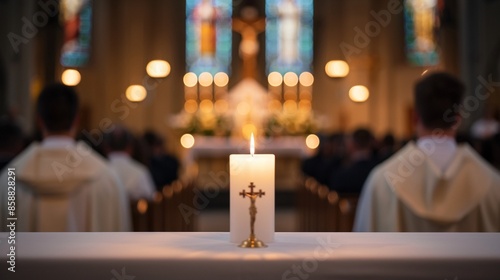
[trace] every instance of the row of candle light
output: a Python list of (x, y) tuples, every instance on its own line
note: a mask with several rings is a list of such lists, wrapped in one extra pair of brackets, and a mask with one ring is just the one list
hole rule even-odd
[(223, 113), (229, 109), (229, 105), (226, 100), (229, 80), (229, 76), (223, 72), (219, 72), (213, 75), (208, 72), (202, 72), (199, 76), (192, 72), (187, 72), (183, 78), (185, 99), (184, 110), (189, 113), (195, 113), (198, 109), (202, 112), (208, 113), (215, 109), (216, 112)]
[[(193, 113), (199, 108), (196, 99), (198, 92), (195, 88), (199, 84), (200, 88), (199, 95), (201, 101), (212, 99), (213, 94), (216, 101), (222, 99), (227, 90), (229, 79), (228, 74), (221, 72), (217, 73), (213, 76), (207, 72), (202, 73), (198, 76), (194, 73), (190, 72), (184, 76), (183, 81), (186, 88), (186, 99), (185, 110)], [(299, 84), (299, 100), (310, 100), (310, 91), (300, 89), (311, 87), (314, 81), (313, 75), (308, 72), (303, 72), (299, 76), (293, 72), (289, 72), (282, 76), (279, 72), (273, 72), (268, 75), (268, 81), (270, 92), (274, 94), (278, 101), (281, 97), (281, 91), (282, 87), (292, 89), (284, 91), (283, 100), (287, 101), (296, 99), (296, 93), (292, 90)], [(162, 60), (152, 60), (147, 64), (146, 69), (149, 76), (153, 78), (165, 78), (170, 74), (171, 68), (169, 62)], [(337, 60), (331, 60), (325, 66), (325, 71), (328, 76), (336, 78), (345, 77), (349, 72), (349, 66), (345, 61)], [(126, 96), (130, 101), (139, 102), (145, 99), (147, 95), (146, 89), (141, 85), (130, 85), (126, 91)], [(64, 84), (70, 86), (77, 86), (81, 81), (81, 73), (75, 69), (65, 69), (61, 75), (61, 79)], [(355, 85), (349, 91), (349, 98), (355, 102), (363, 102), (367, 100), (369, 96), (369, 91), (365, 86), (359, 85)], [(200, 109), (208, 110), (210, 108), (214, 108), (223, 111), (227, 108), (227, 103), (221, 102), (213, 104), (206, 101), (204, 106), (200, 104)], [(310, 107), (310, 103), (304, 101), (301, 106), (299, 101), (299, 108), (306, 109)], [(293, 101), (282, 105), (286, 108), (292, 108), (296, 105)], [(270, 104), (270, 108), (277, 108), (278, 104), (275, 102)]]

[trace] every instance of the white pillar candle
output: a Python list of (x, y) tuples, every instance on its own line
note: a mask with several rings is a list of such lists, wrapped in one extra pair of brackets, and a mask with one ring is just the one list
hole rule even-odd
[(234, 154), (230, 155), (230, 241), (236, 243), (240, 243), (245, 240), (250, 236), (250, 214), (249, 210), (251, 201), (248, 197), (243, 198), (241, 194), (244, 189), (246, 193), (252, 192), (249, 187), (252, 182), (255, 186), (253, 192), (257, 193), (261, 190), (266, 193), (261, 197), (257, 197), (255, 202), (257, 210), (255, 225), (254, 224), (256, 238), (266, 243), (273, 242), (274, 238), (275, 222), (275, 156), (272, 154), (254, 154), (253, 134), (250, 142), (250, 154)]

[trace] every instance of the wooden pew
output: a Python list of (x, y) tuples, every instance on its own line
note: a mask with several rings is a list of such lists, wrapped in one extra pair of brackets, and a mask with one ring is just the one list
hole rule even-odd
[(148, 231), (149, 229), (148, 213), (149, 203), (147, 200), (143, 199), (138, 199), (140, 200), (131, 201), (130, 204), (132, 223), (132, 230), (135, 231)]
[(358, 199), (359, 195), (340, 195), (334, 191), (330, 191), (326, 186), (320, 184), (312, 178), (305, 178), (303, 185), (299, 188), (298, 195), (298, 210), (300, 231), (351, 231), (354, 221)]
[(176, 181), (171, 184), (163, 187), (162, 192), (155, 193), (151, 200), (142, 199), (130, 202), (133, 228), (134, 231), (193, 231), (195, 228), (195, 215), (191, 216), (187, 224), (179, 207), (183, 204), (187, 207), (192, 207), (194, 210), (193, 201), (194, 194), (191, 183), (184, 183), (180, 181)]

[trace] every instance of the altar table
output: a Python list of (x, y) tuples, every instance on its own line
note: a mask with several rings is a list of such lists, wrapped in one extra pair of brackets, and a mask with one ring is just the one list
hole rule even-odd
[(229, 233), (185, 232), (156, 233), (16, 233), (16, 273), (7, 271), (7, 261), (8, 246), (6, 233), (0, 233), (0, 279), (69, 280), (97, 280), (210, 279), (383, 279), (433, 279), (437, 280), (500, 279), (500, 234), (476, 233), (276, 233), (276, 241), (261, 249), (242, 249), (229, 242)]

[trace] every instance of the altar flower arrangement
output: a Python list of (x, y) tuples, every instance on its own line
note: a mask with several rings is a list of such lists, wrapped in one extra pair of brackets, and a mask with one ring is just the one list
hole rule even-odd
[(289, 112), (280, 111), (270, 114), (264, 124), (265, 132), (266, 136), (296, 136), (305, 135), (317, 132), (320, 127), (320, 122), (318, 118), (314, 116), (313, 112), (301, 112), (299, 111), (291, 113)]
[(212, 111), (206, 112), (197, 111), (196, 113), (190, 113), (184, 111), (172, 117), (171, 122), (172, 126), (183, 133), (189, 133), (195, 135), (213, 136), (226, 137), (230, 136), (232, 128), (232, 121), (227, 115), (223, 114), (218, 114)]

